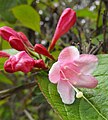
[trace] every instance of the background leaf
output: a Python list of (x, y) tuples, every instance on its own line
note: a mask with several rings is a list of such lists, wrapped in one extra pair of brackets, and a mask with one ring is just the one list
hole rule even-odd
[(13, 13), (18, 20), (26, 27), (30, 28), (35, 31), (40, 32), (40, 17), (36, 10), (34, 10), (31, 6), (27, 5), (19, 5), (21, 6), (17, 6), (12, 9)]
[[(93, 108), (93, 107), (86, 102), (83, 98), (79, 99), (76, 98), (75, 102), (71, 105), (66, 105), (62, 103), (61, 98), (60, 98), (55, 85), (49, 82), (47, 74), (42, 72), (42, 73), (37, 76), (38, 81), (40, 88), (42, 91), (44, 95), (47, 99), (48, 101), (58, 114), (64, 120), (104, 120)], [(99, 55), (99, 65), (95, 72), (94, 71), (94, 76), (98, 79), (99, 83), (97, 87), (94, 89), (82, 89), (82, 90), (87, 98), (98, 110), (106, 119), (107, 120), (108, 118), (108, 98), (108, 62), (107, 64), (108, 59), (108, 55)]]

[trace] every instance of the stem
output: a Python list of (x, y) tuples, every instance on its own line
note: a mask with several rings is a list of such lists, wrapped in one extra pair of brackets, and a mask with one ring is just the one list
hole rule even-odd
[(12, 88), (5, 90), (0, 91), (0, 100), (4, 99), (12, 95), (13, 94), (14, 94), (22, 90), (26, 89), (30, 89), (32, 87), (36, 86), (37, 83), (36, 82), (33, 82), (29, 83), (22, 85)]
[(96, 32), (98, 32), (98, 29), (99, 25), (98, 27), (100, 18), (102, 5), (102, 0), (100, 0), (100, 3), (98, 13), (96, 25)]
[(27, 110), (24, 110), (25, 115), (30, 119), (28, 120), (34, 120), (30, 114)]
[[(89, 104), (93, 107), (93, 108), (104, 120), (108, 120), (108, 119), (103, 116), (93, 104), (82, 94), (82, 96), (88, 103)], [(81, 92), (81, 91), (76, 88), (69, 82), (68, 82), (74, 90), (75, 90), (77, 94)], [(80, 98), (80, 97), (79, 96), (79, 98)]]
[(104, 117), (93, 104), (83, 95), (83, 97), (94, 109), (104, 120), (108, 120), (106, 117), (105, 119), (105, 115)]

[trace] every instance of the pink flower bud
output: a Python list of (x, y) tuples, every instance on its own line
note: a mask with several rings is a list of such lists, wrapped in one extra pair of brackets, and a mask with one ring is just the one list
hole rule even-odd
[(5, 26), (3, 27), (1, 27), (0, 30), (0, 36), (4, 39), (8, 41), (9, 41), (9, 37), (12, 36), (17, 36), (17, 32), (12, 29), (12, 28)]
[(26, 36), (23, 32), (19, 32), (17, 33), (22, 40), (24, 44), (28, 47), (29, 47), (33, 48), (32, 44), (31, 44)]
[(9, 38), (9, 42), (11, 46), (11, 47), (19, 51), (23, 51), (24, 50), (25, 52), (25, 47), (23, 42), (20, 38), (12, 36)]
[(3, 51), (0, 51), (0, 57), (5, 57), (9, 58), (10, 56), (11, 55)]
[(17, 32), (12, 29), (12, 28), (5, 26), (3, 27), (1, 27), (0, 30), (0, 36), (4, 38), (3, 39), (7, 40), (10, 44), (12, 48), (17, 49), (15, 50), (23, 51), (24, 50), (25, 51), (26, 50), (25, 46), (28, 47), (34, 48), (33, 47), (32, 45), (27, 38), (24, 33), (20, 32)]
[(36, 53), (41, 54), (50, 58), (54, 60), (53, 56), (49, 53), (47, 49), (41, 44), (37, 44), (34, 46), (35, 52), (38, 52)]
[(13, 56), (9, 56), (11, 57), (5, 62), (4, 67), (5, 71), (11, 73), (19, 71), (21, 71), (25, 73), (27, 73), (31, 71), (35, 64), (35, 63), (34, 59), (29, 56), (25, 51), (22, 51)]
[(43, 60), (41, 59), (39, 60), (35, 60), (35, 65), (34, 66), (38, 68), (47, 69), (47, 68)]
[(52, 50), (54, 47), (57, 41), (63, 34), (67, 33), (70, 28), (75, 24), (76, 20), (76, 12), (70, 8), (66, 8), (63, 12), (62, 15), (61, 15), (56, 28), (52, 41), (49, 47), (49, 50)]

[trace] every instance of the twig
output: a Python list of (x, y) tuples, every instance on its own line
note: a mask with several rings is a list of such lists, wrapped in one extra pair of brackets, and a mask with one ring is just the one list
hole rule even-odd
[(108, 10), (104, 11), (103, 20), (103, 35), (104, 39), (103, 46), (103, 52), (106, 53), (107, 53), (107, 47), (108, 43), (107, 38), (107, 11)]
[(25, 115), (30, 119), (28, 120), (34, 120), (30, 114), (27, 110), (24, 110)]
[(27, 89), (28, 89), (35, 86), (36, 84), (36, 82), (33, 82), (29, 83), (22, 85), (9, 89), (1, 91), (0, 92), (0, 100), (4, 99), (22, 90)]
[(96, 33), (98, 31), (98, 27), (100, 18), (102, 5), (102, 0), (100, 0), (100, 3), (98, 13), (96, 25)]

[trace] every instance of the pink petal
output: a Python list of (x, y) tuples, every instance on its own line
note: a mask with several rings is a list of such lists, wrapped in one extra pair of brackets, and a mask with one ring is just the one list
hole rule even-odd
[(61, 52), (58, 58), (58, 60), (61, 64), (74, 61), (75, 60), (79, 58), (79, 52), (77, 48), (73, 46), (69, 46), (69, 47), (64, 48)]
[(13, 48), (19, 51), (21, 51), (25, 50), (25, 47), (23, 42), (20, 38), (12, 36), (9, 38), (9, 43), (11, 46)]
[(98, 63), (98, 59), (95, 55), (83, 54), (81, 55), (80, 55), (79, 59), (74, 62), (77, 64), (81, 71), (80, 72), (84, 74), (89, 75), (95, 70)]
[(17, 32), (11, 28), (7, 26), (4, 26), (0, 28), (0, 36), (4, 39), (8, 41), (9, 41), (9, 37), (12, 36), (17, 36)]
[(72, 63), (68, 63), (63, 65), (59, 68), (61, 68), (60, 75), (61, 79), (64, 80), (68, 80), (72, 82), (73, 80), (73, 82), (78, 79), (79, 79), (80, 70), (77, 66)]
[(60, 79), (60, 67), (59, 62), (55, 62), (51, 68), (49, 72), (49, 80), (53, 83), (57, 83)]
[(76, 87), (87, 88), (95, 88), (97, 86), (98, 82), (96, 78), (92, 76), (88, 75), (79, 75), (79, 79), (75, 81), (73, 82), (75, 83), (71, 83)]
[(33, 48), (32, 44), (31, 44), (26, 36), (23, 32), (17, 32), (17, 33), (19, 37), (26, 46), (29, 47)]
[(61, 98), (62, 98), (62, 102), (66, 104), (72, 104), (74, 102), (75, 98), (75, 92), (68, 82), (66, 81), (59, 80), (61, 81), (58, 82), (57, 89), (59, 93)]

